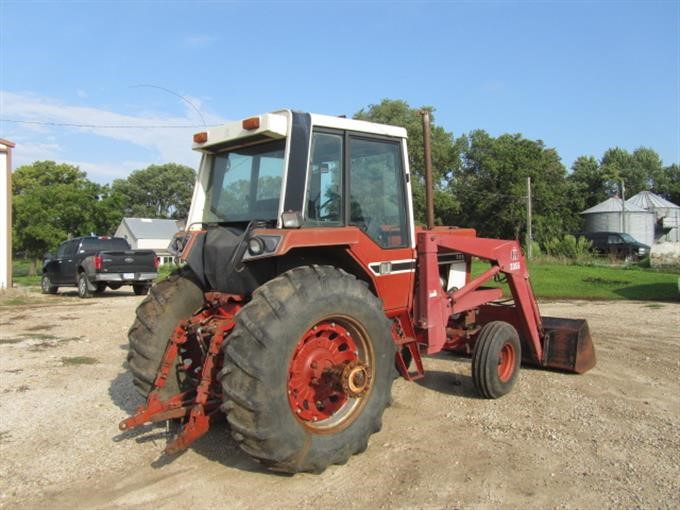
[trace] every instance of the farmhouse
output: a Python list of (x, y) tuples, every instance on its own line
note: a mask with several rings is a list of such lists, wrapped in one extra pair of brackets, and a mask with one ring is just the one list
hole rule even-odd
[(123, 218), (115, 233), (115, 237), (123, 237), (128, 241), (133, 249), (151, 249), (155, 251), (160, 260), (161, 265), (167, 263), (172, 262), (172, 256), (167, 249), (170, 242), (175, 233), (182, 230), (184, 222), (180, 220), (141, 218)]

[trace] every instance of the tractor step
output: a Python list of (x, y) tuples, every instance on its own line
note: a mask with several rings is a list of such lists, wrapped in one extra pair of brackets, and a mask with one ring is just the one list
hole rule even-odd
[[(424, 370), (418, 342), (411, 338), (405, 338), (397, 344), (402, 348), (397, 350), (396, 361), (397, 359), (397, 366), (401, 375), (406, 379), (410, 381), (418, 380), (424, 378)], [(411, 362), (416, 366), (414, 371), (409, 370), (409, 366)], [(409, 354), (405, 357), (404, 349), (406, 349)], [(410, 357), (407, 363), (406, 357)]]

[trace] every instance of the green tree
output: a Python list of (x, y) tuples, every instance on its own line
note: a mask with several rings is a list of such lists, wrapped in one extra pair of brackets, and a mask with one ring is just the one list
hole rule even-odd
[(174, 163), (169, 163), (161, 165), (151, 165), (144, 169), (134, 171), (125, 179), (117, 179), (112, 182), (112, 200), (119, 201), (123, 208), (124, 216), (162, 218), (182, 218), (187, 216), (189, 210), (195, 179), (195, 171), (187, 166)]
[(655, 187), (656, 192), (677, 205), (680, 205), (680, 165), (676, 164), (672, 164), (672, 165), (665, 167), (660, 177), (656, 180)]
[(96, 232), (98, 227), (106, 222), (105, 210), (101, 208), (100, 194), (102, 187), (88, 180), (85, 173), (75, 166), (64, 164), (58, 164), (53, 161), (38, 161), (31, 164), (17, 168), (13, 175), (13, 247), (15, 252), (23, 252), (33, 261), (32, 272), (35, 273), (35, 261), (48, 251), (55, 249), (60, 242), (70, 237)]
[(581, 156), (572, 164), (572, 171), (567, 180), (574, 186), (577, 194), (572, 203), (574, 210), (579, 212), (591, 207), (607, 199), (609, 195), (609, 189), (607, 179), (601, 169), (599, 162), (593, 156)]
[(602, 158), (601, 163), (602, 174), (607, 178), (607, 186), (611, 195), (616, 193), (620, 190), (621, 182), (625, 184), (625, 197), (630, 197), (643, 190), (657, 191), (658, 183), (664, 182), (664, 170), (661, 158), (652, 148), (640, 147), (631, 153), (618, 147), (607, 149)]
[(570, 206), (576, 190), (566, 179), (566, 171), (555, 149), (545, 147), (544, 142), (525, 139), (519, 134), (505, 134), (495, 138), (481, 129), (468, 134), (468, 149), (464, 152), (463, 163), (456, 173), (452, 186), (461, 205), (461, 224), (476, 228), (481, 235), (489, 237), (512, 238), (521, 238), (526, 228), (526, 177), (532, 177), (533, 228), (534, 238), (543, 241), (580, 228), (580, 219)]
[(356, 113), (353, 118), (404, 127), (408, 132), (409, 160), (416, 221), (425, 223), (425, 199), (424, 178), (425, 170), (423, 148), (422, 118), (420, 112), (425, 109), (431, 111), (431, 141), (434, 187), (435, 216), (437, 223), (451, 224), (461, 207), (449, 190), (449, 183), (459, 166), (462, 146), (464, 139), (457, 140), (442, 127), (435, 124), (434, 108), (427, 106), (412, 109), (407, 102), (402, 100), (384, 99), (378, 104), (372, 104)]

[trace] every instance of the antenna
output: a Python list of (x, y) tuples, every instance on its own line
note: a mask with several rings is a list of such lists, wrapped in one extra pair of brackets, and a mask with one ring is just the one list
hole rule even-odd
[(150, 84), (140, 84), (129, 86), (132, 88), (153, 88), (161, 90), (169, 93), (181, 99), (191, 106), (196, 112), (199, 116), (202, 122), (204, 127), (208, 127), (206, 123), (203, 116), (199, 110), (190, 100), (183, 96), (167, 88), (161, 86)]

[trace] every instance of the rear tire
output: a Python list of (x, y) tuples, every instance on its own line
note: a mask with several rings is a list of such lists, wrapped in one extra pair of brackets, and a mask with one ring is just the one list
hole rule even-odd
[(493, 399), (498, 398), (508, 393), (516, 382), (519, 372), (521, 360), (521, 346), (518, 334), (514, 327), (507, 322), (499, 321), (493, 321), (484, 325), (477, 337), (472, 356), (472, 378), (475, 386), (483, 397)]
[[(138, 307), (136, 311), (136, 318), (128, 333), (129, 349), (127, 360), (133, 376), (133, 382), (137, 390), (142, 396), (147, 397), (151, 389), (171, 335), (180, 321), (188, 318), (204, 304), (203, 291), (188, 271), (184, 271), (173, 274), (153, 287), (151, 291)], [(168, 378), (161, 394), (162, 399), (171, 396), (179, 392), (181, 383), (179, 375), (175, 369)]]
[(78, 276), (78, 296), (83, 299), (92, 297), (92, 290), (90, 292), (88, 279), (85, 273), (81, 272)]
[(134, 284), (133, 286), (133, 290), (135, 295), (147, 295), (149, 291), (150, 286), (146, 284)]
[(41, 292), (44, 294), (56, 294), (58, 290), (58, 286), (52, 285), (49, 277), (47, 274), (43, 274), (41, 281)]
[[(235, 327), (224, 348), (225, 360), (220, 376), (225, 401), (224, 405), (234, 438), (244, 451), (269, 468), (283, 472), (322, 471), (329, 465), (345, 463), (351, 455), (366, 450), (369, 436), (380, 429), (383, 412), (390, 402), (394, 370), (395, 348), (381, 301), (351, 275), (330, 266), (312, 266), (292, 269), (255, 290), (251, 301), (238, 313)], [(331, 367), (345, 367), (343, 374), (358, 374), (345, 378), (333, 379)], [(356, 387), (363, 388), (356, 395), (350, 394)]]

